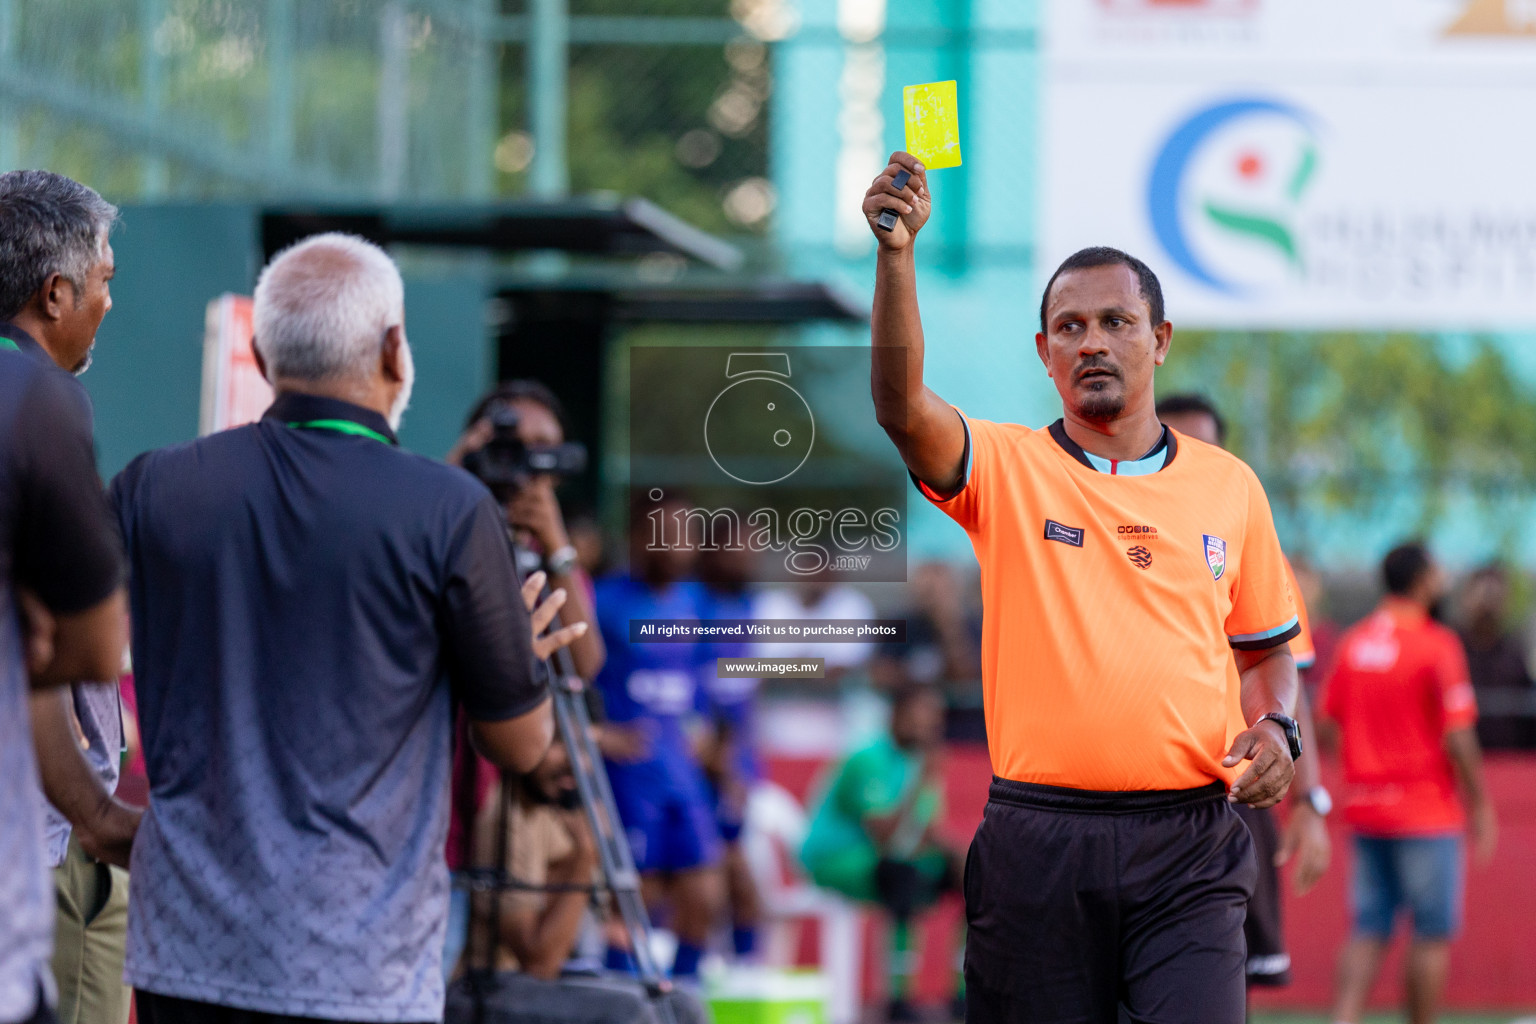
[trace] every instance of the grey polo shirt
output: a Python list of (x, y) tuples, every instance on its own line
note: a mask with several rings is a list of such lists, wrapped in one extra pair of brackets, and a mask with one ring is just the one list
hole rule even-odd
[(502, 513), (487, 490), (466, 472), (401, 450), (382, 416), (345, 402), (286, 393), (259, 422), (139, 457), (110, 487), (128, 551), (136, 685), (151, 801), (134, 849), (126, 976), (131, 986), (154, 993), (268, 1013), (356, 1021), (437, 1021), (443, 1008), (442, 958), (449, 885), (444, 854), (449, 805), (451, 711), (456, 699), (475, 720), (504, 720), (532, 710), (546, 697), (530, 656), (530, 622), (520, 599)]
[[(118, 682), (76, 683), (71, 688), (72, 705), (85, 745), (83, 754), (108, 792), (115, 792), (119, 781), (123, 746), (122, 708)], [(70, 822), (52, 805), (45, 802), (44, 828), (48, 863), (52, 867), (59, 867), (64, 862), (72, 829)]]

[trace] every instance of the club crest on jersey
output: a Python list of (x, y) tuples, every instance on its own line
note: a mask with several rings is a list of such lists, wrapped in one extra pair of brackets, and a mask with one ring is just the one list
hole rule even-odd
[(1222, 538), (1210, 535), (1203, 535), (1205, 555), (1214, 580), (1220, 580), (1224, 574), (1226, 563), (1226, 543)]

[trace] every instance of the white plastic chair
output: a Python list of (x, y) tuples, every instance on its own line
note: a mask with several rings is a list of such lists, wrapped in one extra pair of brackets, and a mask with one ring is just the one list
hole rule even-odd
[(771, 782), (761, 782), (749, 793), (741, 848), (759, 889), (767, 923), (766, 962), (776, 966), (789, 966), (795, 958), (802, 923), (812, 918), (818, 922), (823, 969), (830, 983), (829, 1024), (856, 1024), (861, 1007), (863, 915), (856, 905), (835, 893), (814, 886), (799, 863), (798, 852), (810, 826), (804, 809), (788, 791)]

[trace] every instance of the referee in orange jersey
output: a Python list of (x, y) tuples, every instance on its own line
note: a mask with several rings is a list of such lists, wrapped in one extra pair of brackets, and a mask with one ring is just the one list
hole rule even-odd
[[(862, 208), (879, 243), (873, 321), (872, 386), (877, 414), (925, 496), (967, 530), (981, 566), (984, 609), (983, 680), (993, 787), (966, 865), (968, 1022), (1239, 1024), (1244, 1020), (1245, 911), (1257, 874), (1251, 838), (1230, 804), (1274, 805), (1285, 793), (1301, 750), (1295, 721), (1296, 667), (1287, 646), (1299, 625), (1267, 499), (1252, 470), (1229, 453), (1167, 430), (1155, 414), (1153, 378), (1172, 341), (1157, 278), (1142, 262), (1114, 249), (1086, 249), (1065, 260), (1046, 287), (1036, 348), (1063, 401), (1063, 418), (1042, 431), (967, 417), (922, 384), (923, 340), (912, 243), (932, 210), (924, 169), (911, 155), (897, 152), (866, 194)], [(1228, 699), (1237, 689), (1246, 727), (1228, 744)], [(876, 222), (887, 208), (899, 214), (891, 231)], [(905, 169), (911, 179), (898, 191), (893, 179)]]

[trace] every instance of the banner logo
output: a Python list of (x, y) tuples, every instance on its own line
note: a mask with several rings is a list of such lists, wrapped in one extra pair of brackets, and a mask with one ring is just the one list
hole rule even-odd
[(1248, 295), (1303, 275), (1306, 260), (1297, 236), (1297, 213), (1318, 169), (1319, 153), (1315, 120), (1308, 112), (1280, 100), (1252, 97), (1220, 100), (1197, 111), (1175, 127), (1157, 152), (1148, 183), (1148, 211), (1154, 234), (1169, 257), (1190, 277), (1226, 295)]

